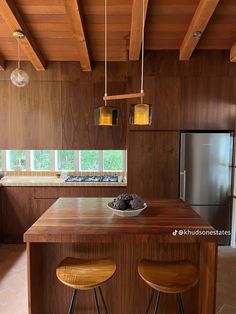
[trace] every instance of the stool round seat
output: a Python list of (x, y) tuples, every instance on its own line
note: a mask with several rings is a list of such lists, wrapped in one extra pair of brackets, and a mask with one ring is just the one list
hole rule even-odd
[(178, 294), (188, 290), (193, 287), (198, 283), (199, 277), (199, 272), (197, 268), (191, 262), (186, 260), (174, 262), (161, 262), (144, 259), (139, 262), (138, 268), (138, 272), (141, 278), (150, 286), (154, 289), (160, 292), (167, 293), (176, 293)]
[(60, 263), (56, 270), (56, 274), (58, 279), (64, 284), (72, 288), (80, 290), (86, 290), (95, 288), (99, 286), (103, 283), (110, 279), (114, 274), (116, 270), (116, 265), (112, 259), (81, 259), (77, 258), (67, 257)]

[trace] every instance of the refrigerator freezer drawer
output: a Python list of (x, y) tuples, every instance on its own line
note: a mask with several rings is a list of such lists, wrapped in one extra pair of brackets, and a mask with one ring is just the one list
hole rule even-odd
[[(225, 205), (221, 206), (222, 205), (214, 206), (209, 205), (207, 206), (195, 206), (191, 205), (191, 206), (200, 216), (217, 230), (221, 230), (230, 231), (231, 229), (231, 214), (230, 207), (229, 205)], [(229, 245), (230, 241), (230, 236), (223, 236), (221, 239), (220, 244)]]

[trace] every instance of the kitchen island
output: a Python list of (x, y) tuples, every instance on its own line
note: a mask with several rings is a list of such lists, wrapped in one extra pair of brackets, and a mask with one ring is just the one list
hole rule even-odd
[[(200, 276), (199, 285), (182, 295), (186, 314), (215, 314), (216, 273), (217, 261), (217, 237), (208, 233), (214, 233), (214, 229), (206, 223), (186, 204), (179, 200), (161, 200), (147, 202), (148, 208), (139, 216), (126, 218), (117, 216), (106, 206), (111, 198), (60, 198), (50, 207), (24, 235), (24, 240), (27, 244), (29, 314), (49, 314), (53, 313), (62, 314), (66, 313), (69, 305), (72, 290), (61, 284), (56, 278), (55, 269), (62, 259), (68, 256), (84, 258), (112, 257), (117, 265), (117, 271), (114, 277), (102, 287), (108, 305), (109, 313), (116, 314), (139, 314), (144, 313), (151, 291), (149, 287), (139, 278), (137, 271), (137, 265), (140, 259), (145, 258), (163, 261), (170, 261), (187, 259), (193, 262), (200, 269)], [(76, 312), (85, 314), (95, 313), (92, 292), (82, 290), (79, 294)], [(172, 314), (178, 313), (174, 295), (163, 295), (160, 304), (159, 313)], [(178, 230), (186, 230), (188, 234), (182, 235), (178, 234)], [(198, 230), (205, 234), (200, 236), (192, 234)]]

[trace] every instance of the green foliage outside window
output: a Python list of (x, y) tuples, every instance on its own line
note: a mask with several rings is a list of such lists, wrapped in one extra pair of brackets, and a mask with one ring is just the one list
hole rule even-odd
[(80, 170), (85, 171), (98, 171), (99, 169), (99, 151), (93, 150), (84, 150), (80, 151)]
[(75, 170), (75, 151), (71, 150), (60, 150), (58, 151), (57, 152), (57, 166), (58, 170)]
[(33, 151), (33, 156), (32, 154), (33, 160), (33, 170), (46, 170), (50, 171), (51, 166), (50, 161), (50, 151), (48, 150), (37, 150)]
[(107, 151), (103, 151), (103, 167), (105, 171), (122, 171), (123, 157), (122, 151), (118, 150), (105, 150)]
[(10, 170), (26, 170), (26, 151), (22, 150), (11, 150), (9, 151), (10, 159), (9, 157), (10, 165)]

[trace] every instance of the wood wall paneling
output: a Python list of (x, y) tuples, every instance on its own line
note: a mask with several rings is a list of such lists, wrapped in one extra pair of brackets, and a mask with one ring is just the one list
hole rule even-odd
[[(94, 108), (103, 104), (102, 98), (104, 93), (104, 63), (94, 63), (94, 70), (90, 73), (83, 73), (78, 62), (57, 62), (48, 64), (48, 70), (40, 73), (35, 71), (29, 63), (22, 63), (23, 68), (27, 70), (30, 75), (31, 81), (25, 89), (18, 89), (10, 84), (9, 78), (11, 72), (15, 67), (15, 63), (8, 62), (6, 71), (0, 71), (0, 128), (1, 132), (0, 149), (14, 149), (18, 148), (37, 149), (125, 149), (129, 141), (128, 156), (129, 190), (143, 194), (153, 198), (157, 195), (164, 197), (177, 196), (178, 184), (178, 131), (182, 129), (191, 130), (229, 130), (234, 129), (236, 96), (236, 64), (228, 61), (228, 51), (201, 51), (197, 50), (189, 61), (179, 62), (177, 51), (146, 52), (145, 59), (145, 75), (144, 82), (146, 95), (145, 100), (153, 105), (153, 122), (152, 126), (138, 127), (128, 126), (128, 118), (129, 104), (135, 101), (113, 101), (108, 104), (120, 107), (119, 127), (102, 127), (94, 126), (93, 113)], [(138, 92), (140, 88), (140, 62), (117, 63), (111, 62), (108, 66), (108, 82), (109, 94)], [(166, 131), (169, 135), (171, 145), (175, 151), (168, 160), (165, 156), (169, 156), (165, 149), (158, 150), (158, 144), (164, 145), (168, 142), (161, 138)], [(139, 172), (146, 176), (146, 171), (142, 168), (147, 159), (150, 165), (150, 179), (145, 179), (143, 183), (135, 179)], [(155, 168), (156, 163), (165, 163), (169, 172), (171, 184), (171, 188), (168, 193), (169, 181), (159, 165)], [(153, 177), (153, 171), (159, 174)], [(135, 131), (139, 131), (139, 135), (135, 135)], [(139, 149), (142, 144), (144, 149)], [(151, 148), (155, 144), (157, 148)], [(173, 181), (173, 172), (175, 177)]]
[[(129, 126), (129, 130), (178, 130), (180, 126), (180, 105), (181, 101), (180, 94), (181, 96), (180, 79), (177, 77), (173, 77), (169, 76), (162, 78), (155, 75), (151, 76), (145, 76), (145, 93), (144, 102), (152, 105), (152, 122), (151, 126)], [(140, 78), (134, 77), (129, 79), (129, 87), (132, 91), (139, 89), (140, 82)], [(130, 104), (134, 104), (139, 102), (139, 99), (127, 102)]]
[(38, 149), (54, 149), (62, 147), (61, 122), (61, 103), (60, 99), (61, 89), (60, 83), (51, 81), (49, 85), (47, 82), (41, 81), (36, 82), (32, 81), (24, 89), (15, 87), (10, 81), (1, 81), (0, 106), (0, 130), (2, 135), (0, 143), (0, 149), (27, 149), (31, 148)]
[(200, 77), (193, 77), (189, 78), (183, 78), (181, 84), (181, 129), (221, 130), (234, 129), (235, 119), (235, 81), (228, 77), (210, 77), (206, 78)]
[(129, 135), (128, 150), (128, 192), (138, 194), (146, 199), (169, 198), (178, 198), (178, 183), (179, 161), (179, 132), (163, 131), (158, 132), (150, 131), (145, 132), (137, 131), (131, 131)]

